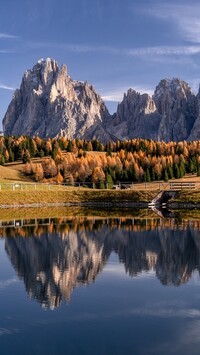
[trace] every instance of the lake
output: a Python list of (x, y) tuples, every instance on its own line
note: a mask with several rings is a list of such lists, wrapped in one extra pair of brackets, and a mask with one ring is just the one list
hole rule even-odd
[(164, 218), (117, 217), (109, 218), (97, 216), (91, 217), (72, 217), (0, 221), (0, 354), (18, 355), (47, 354), (93, 355), (112, 354), (118, 355), (127, 354), (141, 355), (146, 354), (182, 354), (199, 354), (200, 342), (200, 221)]

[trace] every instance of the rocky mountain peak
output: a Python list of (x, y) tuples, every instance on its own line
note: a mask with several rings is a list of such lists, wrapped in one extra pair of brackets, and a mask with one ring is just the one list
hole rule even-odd
[(157, 102), (160, 100), (168, 100), (172, 98), (173, 100), (180, 99), (186, 99), (191, 96), (192, 92), (191, 88), (189, 86), (186, 82), (181, 80), (177, 78), (172, 78), (174, 79), (164, 79), (160, 81), (155, 90), (155, 92), (153, 96), (153, 99)]
[(138, 92), (131, 88), (130, 87), (127, 91), (127, 93), (124, 93), (124, 98), (130, 99), (128, 100), (134, 99), (140, 95), (140, 93), (138, 93)]
[(170, 79), (162, 79), (156, 88), (153, 97), (154, 102), (155, 100), (156, 107), (161, 119), (158, 131), (158, 139), (167, 141), (174, 140), (174, 141), (185, 140), (187, 139), (189, 135), (197, 115), (197, 102), (196, 98), (188, 84), (184, 81), (177, 78)]
[(55, 60), (49, 58), (45, 59), (39, 59), (32, 69), (26, 71), (24, 75), (24, 81), (31, 80), (33, 85), (35, 84), (36, 86), (40, 84), (45, 86), (47, 85), (51, 85), (55, 76), (57, 75), (59, 68), (58, 69), (58, 64)]
[(30, 136), (37, 135), (44, 137), (48, 137), (65, 136), (69, 138), (85, 138), (90, 139), (97, 138), (103, 141), (109, 139), (109, 135), (105, 131), (103, 126), (105, 122), (110, 116), (108, 111), (100, 96), (95, 92), (94, 87), (89, 85), (87, 82), (73, 81), (67, 73), (67, 67), (63, 64), (60, 68), (54, 59), (46, 58), (48, 59), (40, 59), (32, 69), (26, 71), (23, 77), (20, 89), (16, 91), (10, 104), (3, 120), (4, 134), (21, 135), (25, 134)]

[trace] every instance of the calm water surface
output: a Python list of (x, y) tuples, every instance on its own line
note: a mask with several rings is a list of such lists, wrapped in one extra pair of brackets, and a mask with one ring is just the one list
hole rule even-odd
[[(59, 220), (25, 221), (16, 221), (17, 228), (6, 222), (0, 229), (1, 236), (0, 243), (0, 354), (18, 355), (29, 354), (71, 354), (75, 355), (130, 354), (138, 355), (147, 354), (199, 354), (200, 344), (200, 222), (178, 222), (174, 220), (153, 219), (149, 220), (118, 218), (113, 219), (93, 218), (67, 218)], [(28, 225), (22, 228), (21, 223)]]

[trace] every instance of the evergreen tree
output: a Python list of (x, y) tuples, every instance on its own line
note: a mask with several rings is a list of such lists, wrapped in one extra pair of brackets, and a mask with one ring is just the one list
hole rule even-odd
[(200, 164), (198, 164), (197, 171), (197, 176), (200, 176)]
[(58, 144), (55, 143), (53, 146), (52, 152), (52, 156), (53, 160), (56, 160), (56, 158), (58, 151)]
[(170, 165), (168, 168), (168, 175), (169, 179), (172, 179), (173, 177), (173, 167)]
[(174, 174), (173, 174), (176, 179), (180, 178), (180, 173), (179, 168), (177, 163), (175, 163), (173, 167), (173, 170)]
[(26, 149), (24, 152), (23, 157), (22, 155), (22, 160), (24, 164), (28, 162), (30, 162), (30, 154), (28, 150)]
[(168, 182), (169, 178), (167, 170), (168, 169), (164, 169), (163, 174), (163, 180), (166, 182)]
[(9, 158), (10, 156), (9, 160), (10, 162), (14, 162), (15, 159), (14, 154), (14, 153), (10, 147), (9, 152)]
[(5, 160), (3, 155), (1, 153), (0, 158), (0, 165), (4, 165), (5, 164)]
[(101, 189), (105, 189), (105, 186), (103, 181), (101, 179), (98, 183), (98, 188)]
[(121, 173), (121, 179), (120, 180), (125, 182), (128, 181), (128, 175), (127, 170), (123, 170)]
[(151, 178), (150, 173), (148, 167), (146, 170), (146, 182), (151, 182)]
[(66, 150), (69, 152), (72, 152), (73, 148), (72, 142), (70, 140), (69, 142)]
[(182, 160), (179, 167), (180, 177), (183, 177), (184, 176), (186, 172), (185, 169), (185, 165), (183, 161)]
[(36, 153), (36, 145), (33, 139), (30, 138), (29, 143), (29, 147), (28, 148), (30, 155), (30, 157), (35, 157)]
[(128, 169), (128, 174), (129, 180), (134, 181), (134, 182), (138, 181), (138, 175), (136, 169), (135, 170), (134, 166), (131, 166), (129, 170)]
[(189, 161), (188, 170), (189, 168), (189, 173), (190, 173), (194, 174), (195, 170), (195, 167), (194, 162), (191, 158)]
[(155, 181), (156, 179), (155, 172), (153, 167), (151, 167), (150, 170), (151, 181)]
[(111, 175), (107, 174), (106, 179), (107, 187), (108, 189), (112, 189), (113, 187), (113, 180)]
[(14, 152), (15, 160), (18, 160), (22, 158), (22, 145), (20, 144), (16, 144), (14, 148)]
[(40, 158), (44, 157), (44, 152), (42, 148), (39, 152), (39, 157), (42, 157)]

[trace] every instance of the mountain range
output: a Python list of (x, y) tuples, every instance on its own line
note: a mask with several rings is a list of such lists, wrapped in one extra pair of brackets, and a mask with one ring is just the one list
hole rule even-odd
[(72, 80), (64, 64), (60, 68), (54, 59), (46, 59), (40, 59), (32, 69), (25, 72), (19, 89), (15, 91), (11, 102), (3, 119), (3, 129), (5, 135), (20, 135), (39, 136), (43, 138), (65, 136), (66, 138), (95, 139), (105, 142), (110, 140), (140, 138), (169, 141), (194, 140), (200, 139), (200, 90), (196, 96), (187, 83), (177, 78), (161, 80), (157, 86), (152, 97), (147, 94), (141, 94), (130, 88), (124, 95), (122, 102), (118, 104), (117, 112), (111, 115), (108, 110), (100, 95), (96, 93), (94, 87), (86, 82)]

